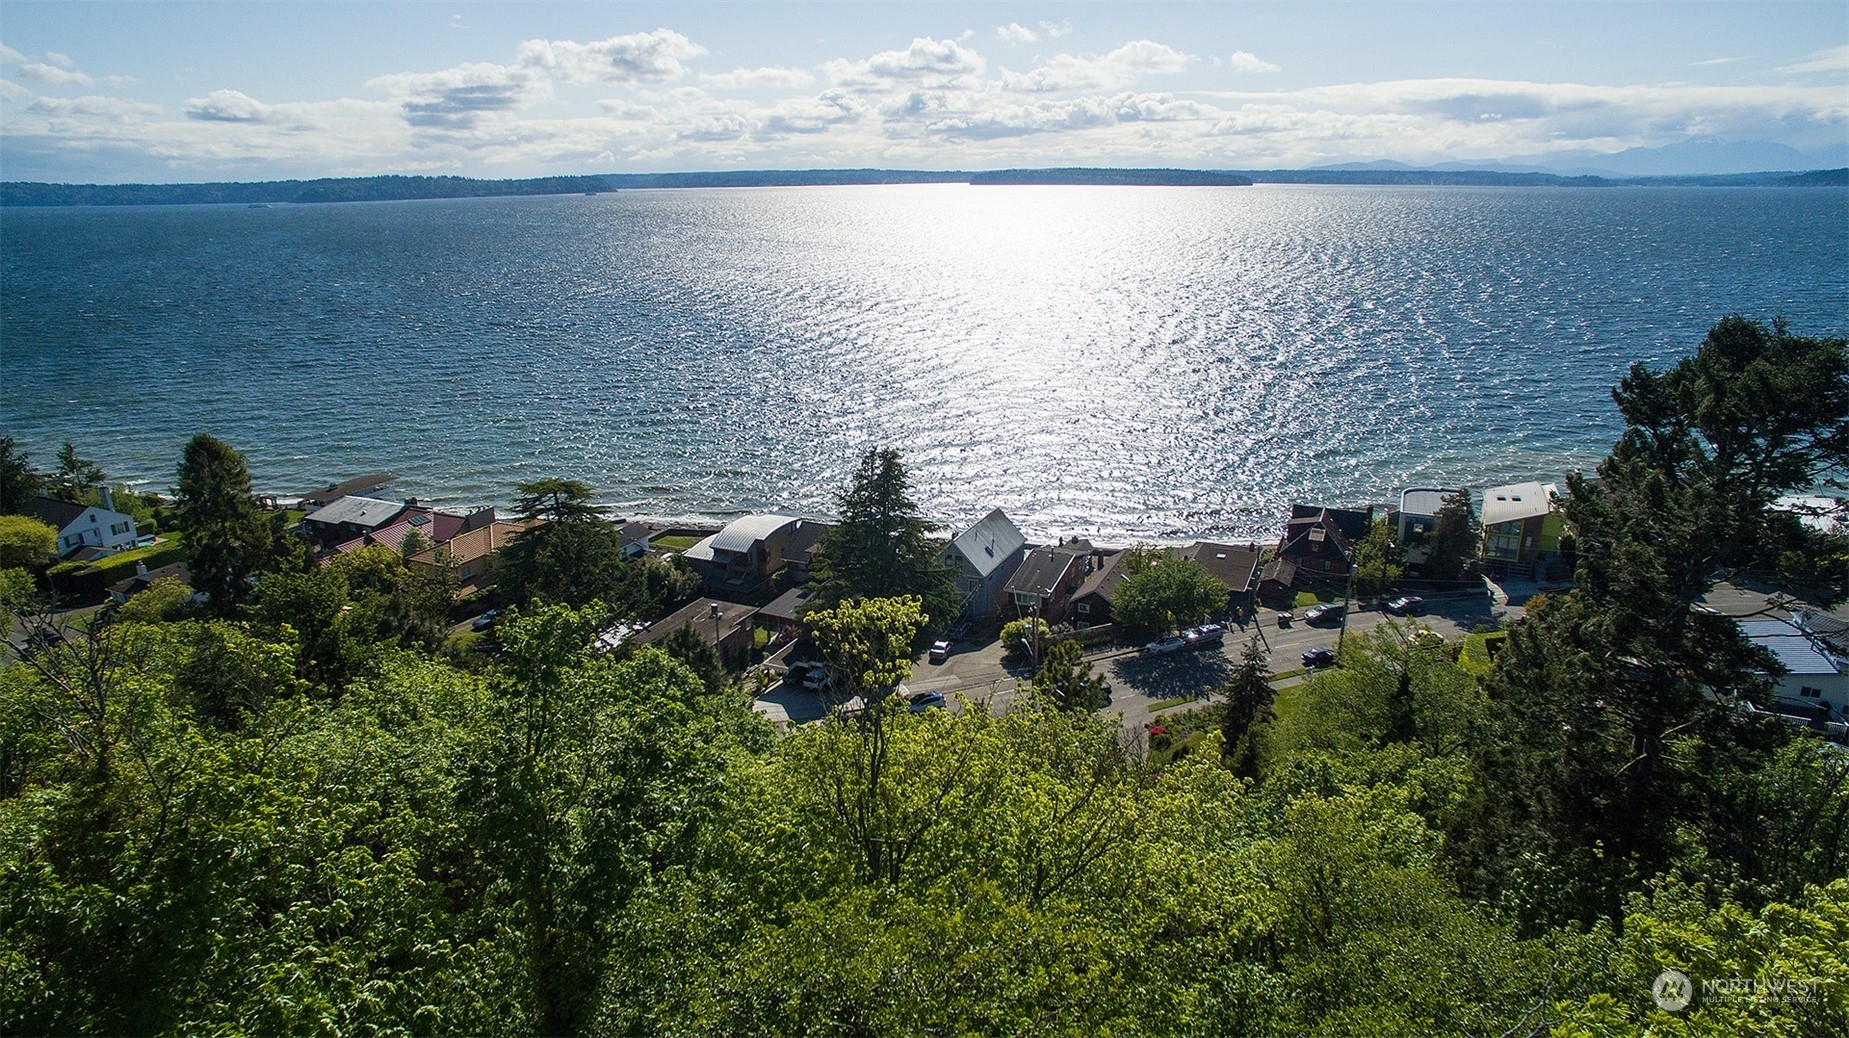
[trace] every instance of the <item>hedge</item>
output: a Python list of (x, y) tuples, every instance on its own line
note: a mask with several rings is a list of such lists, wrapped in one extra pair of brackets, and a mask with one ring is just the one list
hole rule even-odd
[(181, 536), (170, 534), (155, 545), (133, 549), (91, 562), (61, 562), (47, 570), (54, 593), (71, 598), (95, 598), (104, 594), (108, 586), (135, 575), (138, 563), (146, 565), (150, 570), (174, 563), (186, 561), (188, 554)]

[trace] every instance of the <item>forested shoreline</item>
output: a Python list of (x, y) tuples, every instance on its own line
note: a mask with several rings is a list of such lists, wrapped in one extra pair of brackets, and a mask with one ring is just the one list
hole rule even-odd
[[(0, 559), (7, 626), (25, 634), (0, 670), (0, 1031), (9, 1034), (486, 1034), (1841, 1035), (1849, 1025), (1849, 754), (1745, 707), (1767, 699), (1772, 662), (1699, 601), (1723, 573), (1775, 570), (1799, 532), (1770, 507), (1781, 494), (1841, 476), (1849, 458), (1849, 342), (1728, 316), (1679, 364), (1631, 370), (1612, 394), (1627, 428), (1597, 471), (1570, 477), (1564, 514), (1578, 541), (1576, 590), (1533, 603), (1491, 661), (1388, 628), (1344, 643), (1340, 666), (1274, 691), (1256, 644), (1199, 721), (1207, 737), (1174, 760), (1100, 717), (1078, 653), (1051, 660), (1013, 710), (910, 711), (892, 690), (955, 603), (896, 451), (868, 451), (816, 553), (817, 597), (803, 621), (863, 711), (781, 733), (752, 711), (753, 693), (696, 637), (600, 652), (598, 632), (690, 596), (686, 571), (662, 560), (628, 561), (582, 485), (556, 478), (520, 485), (520, 513), (534, 524), (503, 563), (506, 611), (489, 631), (457, 640), (444, 630), (451, 577), (414, 572), (401, 552), (375, 544), (323, 565), (286, 524), (258, 510), (242, 455), (208, 435), (188, 443), (162, 523), (184, 531), (195, 591), (164, 583), (76, 625), (33, 602), (30, 560)], [(71, 449), (55, 473), (38, 473), (7, 443), (0, 506), (51, 487), (81, 495), (104, 477)]]
[(1012, 169), (974, 172), (870, 169), (820, 170), (763, 170), (606, 174), (493, 180), (451, 176), (392, 175), (304, 180), (178, 184), (62, 184), (16, 181), (0, 182), (0, 207), (37, 206), (41, 207), (212, 204), (264, 205), (591, 194), (622, 190), (680, 188), (830, 186), (894, 184), (1224, 186), (1243, 186), (1255, 183), (1402, 186), (1592, 187), (1611, 186), (1738, 186), (1839, 187), (1849, 185), (1849, 170), (1617, 178), (1537, 172), (1397, 169), (1230, 170), (1059, 168), (1055, 169)]

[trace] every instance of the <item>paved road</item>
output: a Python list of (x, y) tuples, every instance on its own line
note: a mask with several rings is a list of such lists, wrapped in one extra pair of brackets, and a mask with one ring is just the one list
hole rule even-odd
[[(1299, 670), (1301, 653), (1313, 647), (1334, 647), (1342, 633), (1340, 625), (1314, 627), (1299, 621), (1279, 628), (1275, 610), (1261, 610), (1260, 620), (1230, 626), (1221, 650), (1146, 657), (1130, 648), (1088, 654), (1087, 659), (1113, 686), (1113, 700), (1104, 712), (1121, 718), (1126, 727), (1141, 727), (1160, 713), (1194, 707), (1227, 682), (1248, 639), (1258, 633), (1274, 673)], [(946, 663), (932, 664), (921, 657), (906, 684), (913, 691), (938, 691), (953, 699), (960, 695), (972, 703), (984, 703), (993, 711), (1006, 710), (1033, 675), (1030, 668), (1005, 665), (999, 641), (983, 644), (957, 643)], [(1495, 598), (1480, 593), (1427, 598), (1428, 614), (1412, 619), (1393, 618), (1371, 607), (1350, 612), (1347, 636), (1368, 632), (1388, 621), (1428, 626), (1448, 639), (1459, 639), (1479, 625), (1520, 617), (1521, 607), (1499, 590)], [(825, 716), (827, 707), (815, 694), (779, 684), (758, 698), (758, 709), (775, 720), (800, 723)], [(1187, 701), (1157, 709), (1157, 705), (1179, 697)]]

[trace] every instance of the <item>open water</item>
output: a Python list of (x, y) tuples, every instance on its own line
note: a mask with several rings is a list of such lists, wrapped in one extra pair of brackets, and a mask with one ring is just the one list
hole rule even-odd
[(67, 437), (116, 477), (168, 487), (184, 441), (207, 431), (246, 451), (259, 488), (294, 493), (369, 470), (398, 472), (397, 493), (456, 504), (511, 501), (514, 483), (552, 474), (585, 480), (618, 513), (661, 518), (721, 517), (768, 509), (825, 516), (859, 453), (873, 444), (902, 448), (927, 512), (959, 525), (1001, 505), (1034, 536), (1081, 533), (1110, 539), (1268, 536), (1293, 499), (1348, 503), (1390, 500), (1403, 485), (1487, 486), (1592, 466), (1619, 431), (1608, 390), (1634, 360), (1663, 365), (1692, 350), (1719, 315), (1784, 316), (1802, 334), (1849, 332), (1849, 192), (1825, 189), (1171, 188), (927, 186), (628, 191), (601, 196), (304, 206), (0, 210), (0, 427), (45, 467)]

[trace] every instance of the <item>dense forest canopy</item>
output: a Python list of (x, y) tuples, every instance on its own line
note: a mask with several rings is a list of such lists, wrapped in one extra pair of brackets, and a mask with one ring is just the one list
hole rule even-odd
[[(1683, 365), (1633, 371), (1616, 393), (1628, 430), (1598, 472), (1573, 481), (1566, 513), (1580, 536), (1578, 588), (1534, 606), (1495, 661), (1479, 666), (1396, 625), (1344, 640), (1342, 666), (1273, 689), (1254, 644), (1178, 758), (1088, 711), (1098, 692), (1079, 652), (1053, 653), (1013, 709), (908, 712), (899, 696), (875, 697), (864, 715), (778, 732), (754, 713), (744, 684), (659, 647), (602, 652), (595, 639), (613, 618), (649, 608), (650, 575), (581, 529), (580, 486), (563, 479), (525, 485), (530, 515), (597, 542), (599, 593), (582, 598), (547, 536), (529, 540), (519, 600), (486, 635), (443, 636), (447, 594), (382, 546), (322, 567), (250, 516), (241, 460), (229, 446), (200, 437), (180, 465), (185, 531), (225, 581), (255, 566), (257, 581), (206, 608), (155, 590), (76, 623), (6, 597), (14, 650), (0, 670), (0, 1031), (9, 1034), (400, 1034), (1843, 1035), (1849, 1020), (1849, 754), (1741, 706), (1765, 695), (1767, 663), (1696, 602), (1721, 572), (1776, 565), (1793, 532), (1767, 518), (1770, 499), (1845, 462), (1846, 343), (1729, 317)], [(889, 686), (929, 610), (910, 582), (938, 591), (937, 571), (878, 567), (853, 528), (829, 543), (836, 573), (869, 585), (831, 601), (817, 628), (868, 691)], [(874, 452), (844, 498), (880, 521), (912, 514), (898, 457)], [(915, 528), (882, 527), (922, 564)]]

